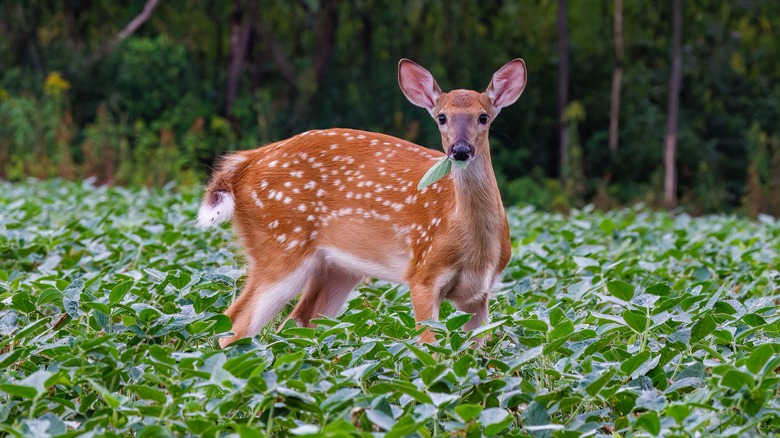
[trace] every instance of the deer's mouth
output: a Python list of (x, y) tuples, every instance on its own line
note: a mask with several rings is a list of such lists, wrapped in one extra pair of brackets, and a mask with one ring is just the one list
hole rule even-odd
[(474, 146), (464, 142), (460, 142), (453, 145), (449, 149), (448, 154), (450, 158), (456, 161), (467, 161), (474, 157)]

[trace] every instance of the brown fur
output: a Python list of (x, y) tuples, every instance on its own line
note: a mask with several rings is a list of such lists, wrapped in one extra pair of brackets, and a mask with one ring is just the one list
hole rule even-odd
[[(488, 295), (494, 280), (506, 266), (512, 253), (508, 225), (490, 160), (487, 127), (477, 122), (479, 115), (486, 114), (492, 119), (498, 112), (486, 94), (464, 89), (444, 94), (420, 66), (409, 82), (400, 74), (403, 89), (413, 102), (428, 107), (432, 115), (445, 111), (454, 126), (441, 128), (444, 151), (457, 141), (473, 143), (475, 154), (467, 169), (453, 168), (451, 174), (421, 191), (416, 186), (427, 171), (443, 154), (387, 135), (346, 129), (312, 131), (254, 150), (229, 155), (220, 165), (207, 189), (204, 204), (218, 206), (223, 192), (235, 198), (234, 229), (248, 257), (248, 281), (242, 293), (226, 312), (233, 322), (235, 336), (220, 340), (222, 347), (239, 338), (251, 336), (279, 312), (287, 301), (302, 291), (302, 297), (291, 316), (299, 325), (306, 326), (318, 315), (334, 316), (356, 284), (366, 275), (409, 283), (416, 321), (436, 319), (441, 299), (452, 300), (459, 309), (476, 315), (466, 328), (474, 329), (487, 319)], [(432, 332), (424, 332), (420, 342), (432, 342)], [(425, 85), (430, 89), (413, 89)]]

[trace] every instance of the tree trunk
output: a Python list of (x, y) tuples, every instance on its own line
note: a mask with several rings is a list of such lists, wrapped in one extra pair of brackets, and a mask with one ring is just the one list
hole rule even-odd
[(675, 160), (677, 137), (677, 130), (679, 110), (679, 98), (681, 83), (681, 71), (682, 57), (681, 53), (682, 13), (682, 0), (672, 0), (673, 10), (672, 66), (668, 105), (668, 120), (664, 151), (664, 165), (665, 169), (664, 188), (664, 204), (667, 209), (674, 209), (677, 205), (677, 178), (675, 164)]
[(620, 97), (621, 93), (621, 85), (623, 70), (623, 25), (622, 0), (614, 0), (614, 31), (615, 53), (615, 65), (613, 73), (611, 96), (610, 114), (609, 137), (609, 147), (610, 153), (614, 155), (618, 149), (619, 126)]
[(567, 21), (567, 5), (566, 0), (559, 0), (557, 15), (558, 41), (558, 115), (559, 141), (560, 177), (562, 185), (565, 189), (565, 184), (568, 165), (568, 126), (565, 117), (565, 113), (568, 103), (569, 66), (568, 63), (568, 49), (569, 41)]
[(230, 49), (227, 83), (225, 111), (226, 117), (230, 118), (238, 87), (238, 83), (244, 66), (251, 29), (251, 21), (242, 1), (240, 0), (235, 0), (233, 10), (231, 14)]

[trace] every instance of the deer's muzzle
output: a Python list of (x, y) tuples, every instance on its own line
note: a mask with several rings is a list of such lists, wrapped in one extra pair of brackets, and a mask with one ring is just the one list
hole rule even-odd
[(449, 152), (449, 156), (453, 159), (459, 161), (464, 161), (468, 160), (472, 158), (474, 154), (474, 147), (468, 143), (462, 142), (458, 142), (450, 147)]

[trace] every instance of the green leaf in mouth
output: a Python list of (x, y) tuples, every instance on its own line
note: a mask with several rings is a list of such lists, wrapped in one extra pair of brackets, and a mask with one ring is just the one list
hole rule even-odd
[(427, 171), (418, 184), (418, 191), (438, 181), (449, 173), (453, 164), (458, 167), (465, 169), (468, 165), (468, 161), (462, 160), (463, 161), (449, 159), (451, 158), (445, 156), (438, 161)]

